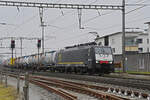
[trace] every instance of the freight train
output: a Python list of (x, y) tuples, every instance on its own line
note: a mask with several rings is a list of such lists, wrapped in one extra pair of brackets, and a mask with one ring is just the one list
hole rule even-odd
[[(55, 51), (45, 52), (43, 55), (42, 53), (38, 54), (28, 55), (30, 56), (17, 57), (12, 65), (17, 68), (39, 70), (49, 70), (55, 72), (63, 72), (86, 73), (93, 74), (98, 73), (96, 74), (109, 73), (114, 72), (114, 62), (113, 55), (111, 47), (101, 46), (99, 46), (94, 43), (85, 43), (87, 44), (83, 44), (67, 47), (64, 49)], [(10, 60), (6, 60), (4, 64), (6, 66), (10, 66), (9, 61), (10, 63)]]

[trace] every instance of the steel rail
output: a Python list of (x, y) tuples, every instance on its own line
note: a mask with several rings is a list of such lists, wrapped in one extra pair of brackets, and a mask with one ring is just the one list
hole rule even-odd
[[(62, 97), (67, 100), (77, 100), (77, 96), (75, 96), (62, 90), (58, 89), (58, 90), (49, 86), (48, 85), (41, 82), (40, 82), (33, 80), (29, 80), (30, 83), (37, 85), (51, 92), (53, 92), (58, 95)], [(9, 76), (17, 78), (17, 76), (15, 75), (11, 75), (13, 74), (9, 75)], [(24, 80), (24, 77), (20, 77), (20, 79)]]
[(71, 94), (59, 89), (59, 90), (56, 89), (49, 86), (48, 85), (41, 82), (36, 81), (32, 80), (30, 80), (30, 82), (39, 86), (43, 88), (56, 94), (61, 96), (62, 97), (67, 100), (77, 100), (77, 97)]
[[(78, 85), (79, 86), (80, 84), (80, 87), (90, 88), (93, 89), (107, 91), (110, 89), (110, 90), (112, 93), (115, 89), (117, 93), (118, 91), (119, 93), (120, 89), (111, 88), (107, 87), (103, 87), (95, 85), (89, 85), (81, 83), (74, 82), (70, 81), (67, 81), (68, 83), (66, 83), (67, 86), (70, 82), (70, 84)], [(123, 95), (126, 91), (127, 93), (127, 95), (131, 95), (131, 93), (134, 93), (136, 97), (139, 97), (140, 94), (143, 98), (148, 98), (149, 96), (149, 95), (145, 93), (141, 93), (136, 91), (124, 90), (122, 89), (121, 91)], [(42, 79), (45, 80), (46, 79), (47, 81), (47, 78), (50, 82), (50, 79), (46, 77), (41, 76), (43, 77), (39, 76), (32, 76), (32, 78)], [(61, 83), (66, 82), (66, 81), (66, 80), (62, 80), (58, 79), (60, 80), (57, 79), (57, 81), (61, 81)], [(16, 74), (15, 76), (12, 72), (11, 75), (8, 76), (15, 77), (16, 76)], [(51, 85), (55, 86), (56, 85), (51, 83)], [(23, 80), (23, 77), (19, 77), (22, 78)], [(6, 72), (5, 72), (5, 73), (9, 74)], [(74, 86), (72, 85), (71, 85), (72, 87)]]
[[(74, 86), (74, 85), (86, 88), (94, 89), (106, 92), (107, 91), (110, 89), (113, 93), (114, 89), (115, 88), (103, 87), (104, 86), (91, 85), (80, 83), (69, 81), (61, 80), (57, 79), (53, 79), (36, 76), (33, 76), (33, 78), (41, 79), (42, 80), (53, 81), (59, 83), (57, 82), (64, 84), (72, 86)], [(116, 88), (116, 92), (122, 91), (121, 92), (121, 93), (125, 93), (125, 90), (127, 93), (127, 95), (131, 95), (133, 91), (134, 94), (136, 94), (134, 95), (138, 97), (140, 95), (145, 98), (149, 97), (147, 96), (149, 95), (145, 93), (141, 93), (141, 95), (139, 92), (135, 91), (128, 90), (126, 91), (127, 90)]]
[(115, 96), (115, 95), (108, 94), (103, 92), (98, 92), (88, 89), (80, 87), (78, 87), (74, 85), (68, 85), (70, 84), (67, 85), (54, 82), (46, 81), (36, 80), (36, 81), (46, 84), (54, 86), (68, 90), (76, 92), (83, 94), (85, 94), (95, 97), (99, 99), (108, 100), (130, 100), (128, 99), (127, 99)]
[(80, 93), (85, 94), (92, 96), (93, 96), (99, 99), (102, 99), (107, 100), (105, 99), (110, 100), (128, 100), (130, 99), (123, 98), (110, 94), (103, 92), (98, 91), (98, 92), (95, 91), (91, 89), (83, 87), (78, 85), (72, 84), (66, 82), (62, 82), (58, 80), (52, 79), (48, 79), (36, 77), (31, 77), (34, 79), (39, 82), (40, 82), (50, 85), (54, 86), (68, 90), (69, 90)]

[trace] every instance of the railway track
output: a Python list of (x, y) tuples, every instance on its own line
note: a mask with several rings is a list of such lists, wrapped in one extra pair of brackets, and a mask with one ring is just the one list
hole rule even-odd
[[(141, 92), (130, 89), (128, 89), (117, 87), (119, 88), (113, 87), (105, 86), (90, 85), (77, 82), (62, 80), (56, 80), (44, 77), (44, 76), (34, 76), (31, 81), (35, 82), (39, 82), (38, 83), (37, 85), (41, 84), (39, 83), (49, 86), (57, 87), (69, 90), (76, 92), (78, 91), (79, 93), (91, 94), (91, 96), (97, 97), (96, 94), (91, 93), (83, 91), (84, 90), (79, 91), (78, 89), (71, 88), (77, 86), (79, 88), (86, 88), (90, 90), (92, 89), (95, 92), (99, 91), (105, 94), (109, 94), (113, 95), (116, 94), (123, 95), (131, 97), (138, 97), (140, 100), (140, 98), (144, 98), (148, 100), (150, 100), (150, 96), (149, 93)], [(117, 83), (116, 85), (120, 84), (121, 82), (124, 83), (119, 86), (126, 84), (129, 86), (134, 87), (135, 84), (136, 85), (147, 85), (145, 86), (140, 86), (143, 88), (149, 89), (150, 86), (149, 81), (137, 80), (131, 80), (131, 81), (127, 79), (118, 79), (120, 80), (113, 78), (112, 77), (110, 81), (110, 78), (96, 76), (79, 75), (66, 74), (62, 74), (56, 73), (57, 75), (52, 74), (54, 73), (48, 73), (50, 74), (44, 73), (46, 74), (45, 76), (58, 77), (70, 79), (89, 81), (98, 83), (102, 82), (103, 83), (111, 84), (111, 80)], [(107, 98), (109, 97), (105, 95), (104, 97), (108, 97)], [(103, 78), (107, 79), (105, 80), (103, 80)], [(72, 87), (67, 87), (67, 86), (71, 86)], [(128, 83), (125, 81), (129, 81)], [(65, 93), (65, 92), (66, 91), (62, 92)], [(121, 81), (124, 80), (123, 82)], [(57, 89), (56, 91), (58, 91)], [(70, 95), (72, 95), (71, 93)], [(100, 98), (99, 96), (98, 98)], [(117, 100), (116, 98), (115, 100)], [(134, 83), (135, 82), (137, 83)], [(131, 84), (133, 85), (130, 85)], [(136, 87), (138, 86), (135, 86)], [(60, 93), (60, 90), (59, 91)]]
[[(107, 87), (92, 85), (91, 85), (80, 83), (69, 81), (57, 79), (44, 77), (42, 76), (30, 76), (30, 80), (29, 81), (34, 84), (39, 85), (39, 86), (44, 88), (48, 90), (49, 91), (53, 92), (58, 95), (59, 95), (65, 99), (68, 100), (77, 100), (77, 96), (74, 95), (69, 93), (70, 92), (62, 91), (64, 90), (54, 88), (54, 87), (61, 88), (65, 90), (67, 90), (80, 93), (83, 94), (89, 95), (101, 100), (131, 100), (128, 98), (121, 96), (123, 95), (118, 96), (114, 94), (125, 94), (126, 92), (126, 96), (132, 95), (134, 92), (134, 95), (138, 97), (140, 96), (144, 98), (148, 98), (148, 94), (141, 93), (130, 91), (122, 90), (115, 88), (117, 89)], [(18, 78), (16, 77), (18, 76), (10, 74), (10, 76)], [(116, 92), (117, 93), (112, 94), (115, 90)], [(24, 79), (24, 77), (19, 77), (22, 79)]]
[[(149, 96), (149, 95), (145, 93), (141, 93), (136, 91), (128, 90), (117, 88), (103, 87), (104, 86), (92, 85), (86, 84), (70, 81), (62, 80), (58, 79), (48, 78), (36, 76), (34, 77), (32, 78), (34, 78), (42, 80), (46, 80), (46, 83), (48, 81), (56, 83), (58, 83), (58, 82), (62, 84), (68, 85), (74, 87), (75, 86), (79, 86), (79, 88), (85, 88), (97, 90), (102, 91), (106, 93), (106, 92), (113, 93), (115, 90), (115, 93), (121, 94), (125, 94), (127, 96), (132, 96), (133, 95), (137, 97), (148, 98)], [(55, 85), (57, 84), (53, 84), (51, 85)]]
[(67, 100), (77, 100), (77, 96), (76, 96), (72, 94), (67, 92), (60, 89), (56, 89), (52, 87), (51, 87), (47, 84), (43, 82), (32, 80), (30, 80), (30, 82), (39, 86), (45, 89), (58, 95)]
[[(33, 79), (31, 79), (31, 76), (28, 81), (33, 84), (37, 85), (49, 91), (50, 92), (54, 93), (62, 97), (63, 99), (68, 100), (77, 100), (77, 96), (76, 96), (72, 94), (67, 92), (60, 89), (55, 89), (57, 88), (52, 87), (47, 84), (43, 82), (38, 81)], [(8, 75), (11, 77), (17, 78), (18, 76), (15, 74), (9, 73)], [(23, 74), (22, 76), (21, 74), (20, 79), (24, 80), (25, 78)]]
[[(79, 93), (88, 95), (93, 96), (96, 98), (106, 100), (129, 100), (129, 99), (122, 97), (117, 96), (112, 94), (107, 93), (106, 89), (105, 91), (104, 91), (100, 90), (102, 91), (96, 91), (93, 87), (89, 88), (90, 85), (88, 85), (84, 84), (84, 86), (80, 84), (67, 81), (64, 81), (56, 79), (51, 78), (47, 78), (35, 76), (31, 78), (35, 80), (34, 81), (40, 82), (46, 84), (57, 87), (61, 88), (75, 92), (78, 92)], [(104, 86), (103, 89), (104, 90)]]
[(150, 80), (144, 80), (136, 79), (128, 78), (130, 79), (124, 78), (119, 77), (121, 78), (116, 77), (118, 78), (112, 77), (103, 77), (97, 76), (81, 75), (70, 74), (60, 73), (55, 73), (41, 72), (37, 72), (39, 73), (35, 73), (35, 75), (41, 75), (46, 76), (57, 77), (61, 78), (70, 79), (79, 80), (92, 82), (99, 83), (110, 84), (120, 86), (128, 87), (133, 88), (140, 89), (148, 91), (150, 91)]
[[(78, 97), (74, 95), (69, 93), (69, 92), (64, 91), (60, 89), (55, 89), (58, 88), (62, 88), (62, 89), (71, 91), (83, 94), (87, 94), (86, 95), (94, 97), (101, 100), (130, 100), (130, 99), (112, 94), (105, 92), (101, 91), (97, 91), (91, 88), (92, 89), (86, 88), (88, 87), (83, 87), (80, 85), (76, 83), (77, 84), (67, 81), (63, 81), (51, 78), (47, 78), (36, 76), (30, 76), (29, 82), (30, 82), (46, 89), (49, 91), (53, 92), (58, 95), (59, 95), (65, 99), (66, 100), (79, 100), (76, 98)], [(9, 76), (17, 78), (17, 76), (15, 75), (10, 74)], [(22, 76), (19, 78), (24, 79), (24, 77)]]

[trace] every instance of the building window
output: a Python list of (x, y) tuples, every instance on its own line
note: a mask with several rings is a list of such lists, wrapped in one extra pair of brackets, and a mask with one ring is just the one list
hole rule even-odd
[(149, 39), (147, 39), (147, 44), (149, 44)]
[(149, 52), (149, 48), (147, 48), (147, 52)]
[(109, 38), (110, 37), (106, 36), (104, 38), (104, 46), (109, 46)]
[(137, 46), (137, 44), (134, 39), (135, 38), (126, 38), (125, 41), (125, 45), (128, 46)]
[(138, 48), (139, 52), (143, 52), (143, 48)]
[(113, 53), (115, 53), (115, 48), (112, 48)]
[(143, 43), (143, 39), (137, 39), (137, 43)]

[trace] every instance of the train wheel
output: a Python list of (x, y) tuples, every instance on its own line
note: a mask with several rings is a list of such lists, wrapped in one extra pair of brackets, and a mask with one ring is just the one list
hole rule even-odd
[(77, 68), (75, 66), (74, 71), (76, 75), (77, 73)]
[(68, 73), (68, 69), (69, 68), (65, 67), (65, 73)]
[(79, 72), (82, 76), (83, 74), (83, 69), (81, 67)]
[(94, 73), (94, 69), (90, 68), (89, 70), (88, 68), (88, 73), (89, 75), (93, 75)]

